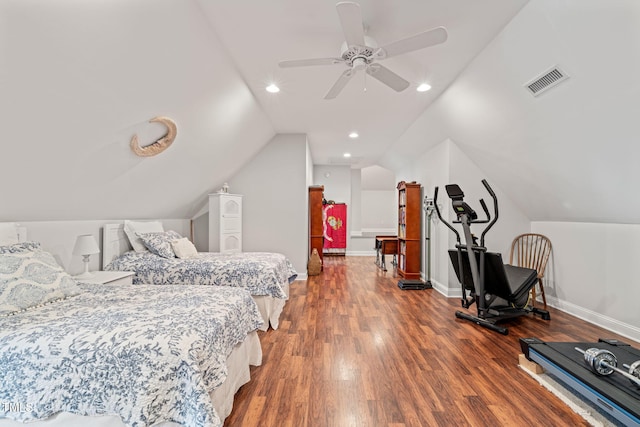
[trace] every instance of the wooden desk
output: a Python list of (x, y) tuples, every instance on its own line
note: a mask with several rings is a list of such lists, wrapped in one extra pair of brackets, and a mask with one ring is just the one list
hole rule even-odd
[(396, 263), (396, 255), (398, 251), (398, 240), (397, 236), (375, 236), (376, 261), (376, 265), (386, 271), (385, 254), (394, 255), (392, 263), (394, 266)]

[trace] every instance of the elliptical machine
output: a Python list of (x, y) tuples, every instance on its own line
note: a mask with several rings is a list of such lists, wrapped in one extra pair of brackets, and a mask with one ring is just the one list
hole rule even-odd
[[(464, 200), (464, 193), (457, 184), (446, 185), (446, 190), (458, 219), (452, 223), (461, 223), (466, 241), (463, 245), (459, 231), (443, 218), (437, 204), (438, 186), (434, 192), (434, 205), (438, 217), (456, 236), (456, 250), (449, 250), (450, 259), (462, 288), (462, 307), (467, 309), (475, 303), (477, 307), (477, 315), (472, 315), (466, 312), (456, 311), (456, 316), (505, 335), (509, 334), (507, 328), (496, 324), (501, 321), (532, 313), (539, 315), (545, 320), (550, 320), (549, 312), (529, 305), (529, 291), (537, 283), (537, 272), (531, 269), (504, 264), (501, 254), (488, 252), (484, 243), (485, 236), (498, 219), (498, 204), (497, 197), (487, 181), (483, 179), (482, 183), (493, 200), (494, 219), (492, 219), (484, 199), (479, 200), (487, 219), (479, 219), (477, 214)], [(471, 224), (487, 224), (482, 232), (479, 243), (471, 231)]]

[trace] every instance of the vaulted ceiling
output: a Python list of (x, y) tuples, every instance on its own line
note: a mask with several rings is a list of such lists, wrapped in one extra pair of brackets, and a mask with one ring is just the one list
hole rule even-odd
[[(3, 135), (0, 145), (0, 167), (5, 178), (0, 189), (0, 220), (34, 220), (161, 217), (185, 218), (198, 209), (200, 201), (252, 158), (276, 133), (306, 133), (315, 164), (379, 165), (398, 172), (442, 141), (450, 139), (533, 220), (637, 222), (640, 203), (633, 196), (640, 155), (638, 136), (640, 51), (640, 6), (634, 0), (484, 0), (359, 0), (366, 34), (383, 45), (441, 25), (448, 29), (446, 43), (384, 60), (383, 64), (410, 82), (410, 88), (398, 93), (360, 72), (334, 100), (322, 99), (345, 68), (341, 65), (279, 69), (280, 60), (338, 56), (344, 39), (334, 1), (260, 0), (112, 0), (105, 2), (82, 2), (75, 0), (0, 1), (0, 113)], [(178, 125), (178, 139), (163, 155), (141, 160), (129, 151), (129, 141), (135, 133), (143, 143), (157, 139), (165, 129), (149, 120), (157, 115), (171, 117)], [(536, 98), (523, 85), (553, 66), (561, 66), (570, 79)], [(268, 94), (263, 88), (273, 81), (282, 88), (279, 94)], [(433, 90), (419, 94), (414, 89), (423, 80), (431, 84)], [(346, 136), (355, 129), (361, 137), (354, 141)], [(346, 160), (341, 155), (348, 150), (353, 156)]]
[[(335, 99), (325, 100), (324, 96), (348, 67), (344, 64), (326, 65), (284, 69), (277, 66), (280, 60), (339, 57), (345, 37), (335, 1), (272, 0), (268, 1), (245, 0), (233, 1), (198, 0), (244, 79), (273, 123), (276, 132), (307, 133), (315, 164), (348, 164), (359, 167), (375, 164), (386, 150), (455, 79), (470, 62), (502, 29), (523, 6), (527, 0), (452, 1), (432, 0), (358, 0), (365, 33), (381, 46), (442, 26), (446, 28), (448, 38), (445, 43), (386, 59), (379, 62), (411, 83), (409, 88), (398, 93), (360, 70)], [(282, 89), (279, 94), (269, 94), (264, 88), (273, 81)], [(428, 92), (420, 93), (415, 90), (421, 82), (428, 82), (433, 88)], [(360, 136), (357, 142), (349, 139), (348, 134), (355, 130)], [(344, 152), (349, 152), (353, 157), (344, 159)]]

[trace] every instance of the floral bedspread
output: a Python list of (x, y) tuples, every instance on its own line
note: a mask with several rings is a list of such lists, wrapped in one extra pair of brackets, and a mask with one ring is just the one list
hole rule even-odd
[(222, 426), (220, 421), (208, 394), (223, 383), (227, 375), (226, 359), (235, 345), (263, 323), (252, 296), (242, 289), (217, 287), (213, 289), (177, 286), (140, 286), (122, 287), (98, 285), (80, 285), (84, 293), (0, 319), (0, 416), (21, 421), (43, 419), (62, 411), (82, 415), (117, 414), (127, 426), (145, 426), (164, 421), (171, 421), (190, 426)]
[(282, 287), (296, 279), (297, 274), (291, 263), (283, 254), (262, 252), (222, 253), (200, 252), (195, 258), (165, 258), (149, 252), (138, 252), (130, 251), (113, 260), (104, 270), (127, 271), (132, 271), (136, 273), (133, 280), (133, 284), (154, 284), (159, 285), (174, 284), (207, 285), (242, 287), (247, 290), (253, 295), (266, 295), (281, 299), (287, 299), (287, 295)]

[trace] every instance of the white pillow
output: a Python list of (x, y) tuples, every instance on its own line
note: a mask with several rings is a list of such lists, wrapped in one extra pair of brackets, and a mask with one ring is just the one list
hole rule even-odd
[(162, 223), (158, 221), (134, 221), (124, 220), (124, 231), (127, 236), (135, 252), (146, 252), (147, 249), (142, 241), (136, 233), (164, 232)]
[(182, 238), (172, 241), (171, 245), (176, 256), (181, 259), (188, 258), (195, 256), (198, 254), (196, 247), (186, 238)]
[(1, 246), (14, 244), (19, 242), (18, 231), (18, 223), (0, 223), (0, 244)]

